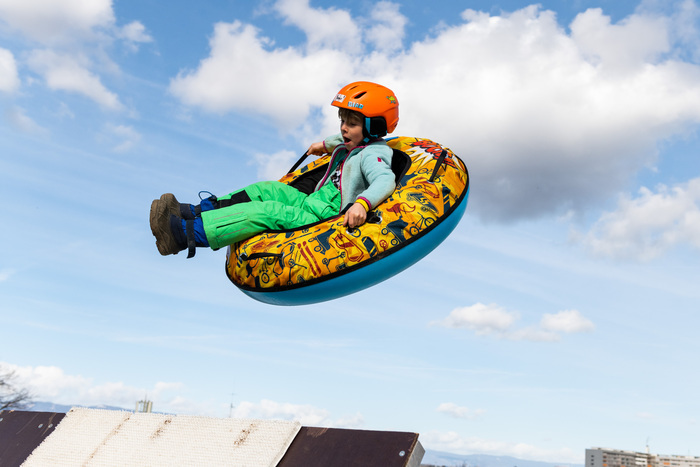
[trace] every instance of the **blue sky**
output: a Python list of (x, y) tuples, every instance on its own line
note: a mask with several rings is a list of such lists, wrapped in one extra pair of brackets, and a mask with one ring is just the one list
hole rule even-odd
[[(0, 0), (0, 192), (4, 203), (0, 273), (3, 329), (0, 358), (39, 399), (64, 404), (132, 406), (146, 396), (158, 411), (200, 415), (296, 419), (307, 425), (418, 432), (427, 449), (502, 455), (564, 463), (583, 463), (584, 449), (595, 446), (642, 451), (648, 438), (653, 453), (700, 455), (699, 341), (700, 148), (700, 5), (693, 0), (665, 1), (431, 2), (328, 2), (297, 0), (169, 2), (131, 1)], [(253, 181), (280, 178), (308, 144), (338, 130), (330, 100), (344, 83), (362, 79), (381, 82), (395, 90), (401, 104), (401, 121), (395, 134), (431, 138), (449, 147), (465, 161), (471, 174), (471, 195), (465, 219), (440, 247), (412, 268), (371, 289), (335, 301), (304, 307), (274, 307), (252, 301), (230, 284), (224, 273), (225, 252), (200, 251), (194, 259), (159, 256), (146, 220), (151, 201), (167, 191), (194, 202), (200, 189), (223, 195)]]

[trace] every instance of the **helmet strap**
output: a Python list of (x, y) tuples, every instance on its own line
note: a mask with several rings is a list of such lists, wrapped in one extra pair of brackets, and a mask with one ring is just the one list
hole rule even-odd
[(368, 143), (374, 136), (370, 134), (371, 124), (371, 120), (369, 117), (365, 117), (365, 124), (363, 127), (363, 134), (364, 138), (363, 141), (364, 143)]

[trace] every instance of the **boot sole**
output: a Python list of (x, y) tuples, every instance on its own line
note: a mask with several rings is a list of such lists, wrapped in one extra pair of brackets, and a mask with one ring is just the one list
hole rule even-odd
[(160, 200), (154, 200), (151, 205), (149, 220), (152, 233), (156, 239), (156, 245), (160, 254), (164, 256), (173, 254), (177, 254), (180, 250), (174, 238), (170, 228), (170, 216), (173, 215), (179, 216), (180, 212), (179, 203), (173, 195), (168, 193), (161, 196)]

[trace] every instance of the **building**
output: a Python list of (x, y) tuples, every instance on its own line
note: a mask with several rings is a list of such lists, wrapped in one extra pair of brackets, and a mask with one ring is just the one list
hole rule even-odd
[(630, 451), (600, 448), (592, 448), (586, 450), (585, 467), (700, 467), (700, 457), (692, 456), (663, 455)]

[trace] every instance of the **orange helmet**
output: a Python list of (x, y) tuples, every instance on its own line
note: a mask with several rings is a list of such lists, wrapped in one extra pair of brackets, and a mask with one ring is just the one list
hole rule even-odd
[(384, 86), (370, 82), (359, 81), (344, 86), (338, 93), (332, 103), (333, 106), (354, 110), (365, 116), (365, 132), (372, 137), (382, 137), (394, 131), (399, 121), (398, 101), (392, 90)]

